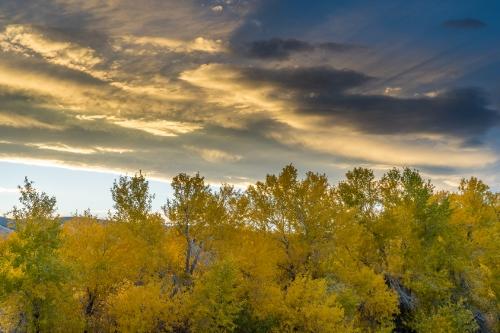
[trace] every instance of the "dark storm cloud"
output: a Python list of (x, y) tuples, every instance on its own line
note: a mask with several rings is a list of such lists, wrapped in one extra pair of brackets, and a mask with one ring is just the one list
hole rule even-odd
[(462, 29), (478, 29), (486, 27), (487, 25), (486, 23), (480, 20), (472, 18), (464, 18), (462, 19), (454, 19), (448, 20), (443, 22), (443, 26), (447, 28)]
[(472, 88), (450, 90), (433, 98), (427, 97), (403, 98), (381, 95), (369, 95), (349, 92), (349, 90), (361, 86), (371, 78), (356, 71), (338, 70), (327, 67), (313, 67), (309, 68), (251, 69), (246, 68), (241, 71), (248, 81), (260, 84), (266, 82), (273, 85), (287, 93), (292, 93), (299, 113), (320, 115), (333, 124), (342, 124), (354, 127), (366, 133), (380, 134), (430, 133), (456, 136), (470, 141), (482, 135), (490, 129), (499, 125), (500, 119), (499, 113), (488, 106), (488, 100), (481, 90)]
[(264, 69), (266, 68), (246, 68), (242, 70), (244, 75), (251, 81), (258, 83), (263, 83), (268, 82), (281, 88), (293, 90), (300, 93), (320, 93), (333, 94), (345, 91), (349, 89), (358, 87), (372, 79), (370, 77), (361, 73), (349, 70), (338, 70), (330, 67), (322, 66), (317, 67), (297, 68)]
[(242, 46), (238, 45), (232, 47), (234, 52), (250, 58), (279, 60), (283, 60), (288, 58), (295, 53), (308, 52), (319, 49), (331, 52), (344, 52), (357, 47), (353, 45), (332, 42), (322, 43), (312, 43), (296, 39), (291, 39), (271, 38), (273, 39), (261, 40), (257, 40), (246, 44)]
[(317, 48), (328, 51), (335, 52), (344, 52), (354, 50), (361, 49), (361, 47), (357, 45), (350, 44), (344, 43), (327, 42), (325, 43), (321, 43), (317, 44)]
[(294, 39), (283, 39), (275, 38), (273, 39), (256, 41), (249, 43), (248, 48), (244, 53), (249, 57), (264, 59), (285, 59), (289, 57), (292, 53), (309, 51), (315, 48), (310, 43)]
[(323, 114), (330, 116), (333, 122), (340, 121), (358, 128), (365, 132), (374, 134), (419, 133), (430, 133), (456, 136), (463, 139), (474, 138), (485, 133), (490, 129), (499, 125), (499, 113), (487, 107), (488, 103), (482, 92), (476, 89), (455, 89), (432, 98), (425, 97), (419, 98), (400, 98), (388, 96), (370, 95), (357, 95), (341, 94), (321, 95), (316, 98), (302, 99), (302, 111)]

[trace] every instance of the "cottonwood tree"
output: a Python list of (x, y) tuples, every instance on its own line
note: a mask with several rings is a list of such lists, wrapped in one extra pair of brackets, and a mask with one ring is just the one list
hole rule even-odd
[(214, 202), (213, 196), (209, 186), (205, 184), (204, 178), (198, 174), (191, 176), (182, 173), (173, 178), (171, 185), (173, 189), (173, 199), (167, 201), (164, 210), (169, 222), (177, 231), (183, 239), (185, 247), (183, 275), (179, 277), (182, 284), (187, 285), (192, 283), (191, 277), (200, 262), (204, 247), (207, 240), (207, 234), (209, 223), (208, 215)]
[(2, 317), (7, 317), (7, 321), (2, 321), (3, 330), (10, 331), (47, 332), (63, 328), (70, 330), (77, 329), (80, 323), (78, 318), (73, 318), (72, 308), (75, 304), (64, 296), (64, 282), (68, 276), (68, 271), (57, 253), (61, 246), (60, 227), (60, 221), (56, 213), (56, 199), (36, 189), (33, 183), (26, 178), (23, 186), (19, 186), (20, 196), (20, 207), (16, 206), (11, 213), (14, 221), (15, 231), (3, 245), (0, 257), (0, 306), (5, 312)]

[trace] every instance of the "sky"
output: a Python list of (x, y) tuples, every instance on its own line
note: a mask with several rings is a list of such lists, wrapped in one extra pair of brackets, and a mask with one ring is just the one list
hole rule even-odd
[(1, 0), (0, 5), (0, 214), (6, 213), (17, 200), (16, 186), (27, 176), (42, 190), (57, 196), (61, 215), (90, 208), (102, 216), (112, 205), (109, 189), (118, 175), (143, 171), (151, 180), (152, 192), (156, 194), (154, 208), (159, 209), (170, 193), (168, 182), (175, 174), (200, 172), (211, 184), (230, 183), (242, 188), (291, 162), (303, 173), (310, 170), (327, 174), (333, 183), (340, 181), (347, 170), (357, 166), (372, 168), (378, 176), (393, 167), (409, 166), (418, 169), (440, 188), (454, 190), (462, 177), (478, 176), (498, 192), (500, 185), (500, 1), (463, 1), (455, 0), (431, 1), (363, 0), (337, 1), (255, 0)]

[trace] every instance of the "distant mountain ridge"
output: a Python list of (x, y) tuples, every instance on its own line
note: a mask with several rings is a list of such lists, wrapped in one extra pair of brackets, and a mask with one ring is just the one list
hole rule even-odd
[(7, 227), (8, 227), (8, 225), (9, 219), (5, 217), (0, 216), (0, 226)]
[[(4, 235), (9, 233), (13, 231), (12, 227), (9, 224), (11, 220), (8, 218), (1, 216), (0, 217), (0, 235)], [(74, 217), (68, 216), (64, 216), (66, 217), (60, 217), (62, 223), (63, 223), (73, 218)]]
[(0, 217), (0, 235), (4, 235), (8, 234), (12, 232), (12, 231), (13, 230), (8, 227), (9, 219), (8, 219), (4, 217)]

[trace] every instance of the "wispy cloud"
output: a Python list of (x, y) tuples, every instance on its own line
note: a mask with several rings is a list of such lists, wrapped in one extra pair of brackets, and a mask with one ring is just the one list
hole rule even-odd
[(75, 154), (81, 154), (85, 155), (101, 153), (114, 153), (118, 154), (131, 153), (135, 151), (132, 149), (116, 147), (112, 147), (96, 146), (89, 148), (70, 146), (65, 144), (59, 143), (27, 143), (26, 146), (36, 147), (36, 148), (44, 150), (50, 150), (60, 152), (70, 153)]
[(201, 126), (196, 124), (191, 123), (154, 119), (156, 120), (134, 119), (127, 119), (112, 117), (108, 117), (107, 120), (116, 125), (127, 128), (146, 132), (154, 135), (161, 136), (175, 136), (192, 132), (201, 128)]
[(18, 193), (19, 190), (16, 188), (8, 188), (0, 187), (0, 194), (5, 194)]
[(448, 28), (461, 29), (478, 29), (486, 27), (487, 25), (486, 23), (478, 19), (472, 18), (462, 18), (460, 19), (453, 19), (447, 20), (443, 22), (443, 26)]
[(187, 146), (186, 148), (200, 155), (205, 161), (213, 163), (224, 162), (236, 162), (242, 159), (242, 155), (233, 154), (217, 149), (210, 149), (202, 148), (191, 146)]
[(132, 53), (136, 52), (140, 54), (145, 48), (139, 48), (134, 51), (133, 47), (139, 46), (163, 49), (167, 51), (173, 52), (186, 53), (195, 52), (216, 53), (223, 52), (226, 50), (221, 40), (211, 40), (200, 36), (190, 41), (185, 41), (165, 38), (161, 37), (141, 36), (126, 36), (116, 39), (114, 46), (116, 50)]
[(36, 119), (21, 115), (17, 114), (4, 113), (0, 113), (0, 126), (12, 127), (17, 128), (36, 128), (54, 130), (60, 130), (64, 127), (57, 125), (55, 125), (40, 121)]
[(0, 33), (0, 50), (4, 52), (13, 52), (28, 57), (39, 56), (51, 63), (87, 73), (91, 75), (99, 77), (99, 72), (92, 69), (102, 61), (94, 50), (88, 47), (84, 47), (72, 42), (58, 40), (48, 36), (38, 29), (28, 25), (8, 25), (3, 32)]

